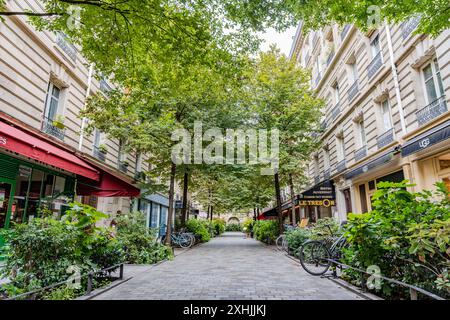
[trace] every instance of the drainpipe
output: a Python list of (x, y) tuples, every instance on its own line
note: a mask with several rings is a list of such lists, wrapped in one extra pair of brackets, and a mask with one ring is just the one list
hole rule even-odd
[[(92, 79), (94, 65), (95, 64), (91, 63), (89, 69), (88, 80), (84, 106), (86, 109), (87, 101), (87, 100), (90, 94), (91, 89)], [(84, 130), (87, 122), (87, 118), (85, 117), (83, 117), (81, 125), (81, 129), (79, 143), (78, 150), (81, 151), (84, 137)]]
[(398, 76), (395, 64), (394, 57), (391, 34), (388, 23), (386, 21), (385, 26), (385, 27), (387, 38), (388, 47), (393, 77), (395, 90), (398, 109), (398, 110), (400, 117), (401, 126), (403, 135), (406, 135), (407, 132), (405, 120), (403, 107), (401, 98), (400, 89), (398, 78)]

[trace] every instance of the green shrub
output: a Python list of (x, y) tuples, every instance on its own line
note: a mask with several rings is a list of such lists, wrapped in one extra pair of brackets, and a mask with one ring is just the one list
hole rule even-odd
[(32, 219), (29, 223), (13, 225), (10, 231), (5, 234), (9, 247), (6, 263), (2, 271), (1, 277), (9, 277), (11, 283), (4, 288), (10, 296), (16, 294), (33, 290), (66, 280), (70, 275), (68, 271), (69, 267), (76, 266), (82, 275), (90, 271), (102, 269), (123, 262), (123, 252), (120, 243), (113, 237), (112, 230), (96, 227), (95, 223), (101, 219), (102, 214), (90, 207), (75, 203), (70, 205), (67, 216), (60, 220), (49, 217)]
[(242, 230), (242, 228), (240, 224), (236, 223), (231, 223), (233, 224), (228, 224), (226, 227), (226, 231), (231, 232), (241, 232)]
[[(347, 264), (364, 269), (372, 265), (377, 265), (381, 270), (382, 275), (414, 285), (436, 293), (446, 298), (450, 298), (450, 280), (448, 272), (450, 268), (450, 205), (448, 192), (443, 184), (437, 184), (438, 191), (434, 194), (429, 191), (417, 193), (410, 193), (405, 189), (409, 186), (405, 180), (401, 183), (382, 182), (378, 184), (378, 188), (373, 197), (373, 211), (362, 215), (350, 215), (346, 229), (346, 236), (350, 246), (344, 252), (344, 260)], [(408, 298), (409, 294), (408, 290), (383, 281), (380, 292), (384, 298)], [(357, 276), (347, 271), (347, 278), (356, 281)]]
[(247, 219), (243, 222), (242, 226), (242, 230), (247, 233), (251, 233), (253, 229), (254, 220), (252, 219)]
[(333, 235), (336, 236), (338, 235), (340, 231), (340, 227), (339, 223), (336, 219), (327, 217), (326, 218), (322, 218), (317, 220), (317, 222), (313, 224), (310, 228), (310, 232), (311, 232), (310, 238), (313, 240), (321, 240), (329, 237)]
[(187, 231), (192, 233), (203, 242), (205, 242), (209, 241), (211, 237), (210, 224), (208, 220), (193, 219), (189, 219), (186, 224), (186, 227)]
[(262, 220), (260, 221), (256, 221), (253, 227), (254, 235), (255, 236), (257, 240), (265, 242), (269, 244), (273, 243), (279, 235), (279, 231), (278, 222), (275, 220)]
[(128, 263), (137, 264), (150, 264), (158, 262), (162, 260), (172, 258), (172, 249), (162, 244), (157, 241), (157, 233), (156, 229), (149, 229), (146, 225), (146, 219), (144, 214), (140, 212), (128, 213), (130, 214), (121, 215), (117, 218), (117, 222), (116, 226), (117, 230), (117, 240), (122, 244), (125, 254), (125, 258)]
[(286, 234), (286, 240), (288, 244), (288, 248), (293, 251), (294, 251), (294, 255), (296, 256), (299, 254), (296, 251), (303, 243), (310, 239), (311, 235), (311, 230), (304, 228), (296, 228), (285, 232), (287, 233)]
[(224, 232), (226, 227), (226, 223), (225, 220), (218, 218), (215, 219), (214, 218), (212, 222), (215, 235), (219, 235), (223, 233)]

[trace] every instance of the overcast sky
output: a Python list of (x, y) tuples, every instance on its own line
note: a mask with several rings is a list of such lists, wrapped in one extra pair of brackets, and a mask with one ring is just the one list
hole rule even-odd
[(282, 33), (277, 33), (273, 28), (267, 29), (265, 33), (261, 35), (261, 38), (265, 40), (265, 43), (261, 45), (261, 51), (267, 51), (272, 43), (276, 44), (278, 48), (280, 48), (282, 53), (286, 54), (288, 57), (292, 44), (294, 38), (296, 30), (296, 26), (291, 28)]

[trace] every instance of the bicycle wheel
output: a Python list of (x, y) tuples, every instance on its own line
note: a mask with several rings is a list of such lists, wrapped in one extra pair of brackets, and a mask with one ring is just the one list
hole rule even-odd
[(190, 237), (185, 234), (179, 234), (178, 237), (178, 239), (180, 247), (185, 248), (189, 248), (191, 244), (191, 240)]
[(276, 242), (276, 246), (278, 250), (282, 251), (283, 249), (283, 244), (285, 237), (284, 235), (282, 235), (278, 236), (278, 237), (275, 242)]
[(288, 242), (286, 238), (287, 237), (284, 237), (282, 243), (282, 250), (288, 253), (289, 253), (289, 249)]
[(312, 275), (316, 276), (325, 274), (331, 265), (331, 256), (329, 251), (323, 243), (319, 241), (308, 241), (302, 245), (300, 249), (299, 256), (300, 262), (305, 271)]

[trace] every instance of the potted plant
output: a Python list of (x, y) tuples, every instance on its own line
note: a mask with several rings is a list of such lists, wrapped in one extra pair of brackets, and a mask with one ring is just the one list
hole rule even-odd
[(98, 147), (98, 151), (104, 154), (106, 154), (108, 151), (108, 149), (106, 145), (104, 144), (100, 144)]
[(61, 115), (56, 115), (56, 116), (52, 123), (54, 127), (56, 127), (60, 129), (64, 129), (65, 127), (64, 123), (65, 119), (65, 117)]
[(129, 165), (129, 162), (126, 160), (125, 160), (121, 162), (122, 165), (126, 167), (130, 166)]

